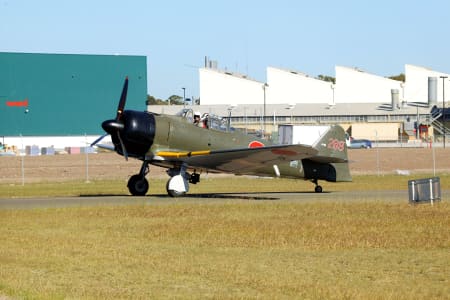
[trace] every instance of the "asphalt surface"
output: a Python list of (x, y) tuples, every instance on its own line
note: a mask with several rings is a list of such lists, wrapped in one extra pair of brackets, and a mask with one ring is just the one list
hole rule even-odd
[[(0, 209), (25, 209), (48, 208), (81, 207), (97, 206), (140, 205), (157, 205), (179, 203), (198, 203), (240, 201), (293, 201), (297, 202), (318, 201), (350, 201), (354, 202), (363, 201), (386, 201), (393, 202), (401, 201), (408, 202), (408, 191), (402, 190), (400, 191), (372, 191), (330, 192), (316, 193), (312, 192), (292, 193), (229, 193), (207, 194), (188, 194), (184, 197), (172, 198), (166, 195), (151, 195), (143, 197), (138, 197), (126, 195), (87, 195), (76, 197), (54, 197), (32, 198), (14, 198), (0, 199)], [(450, 195), (450, 191), (442, 191), (442, 198), (447, 200)]]

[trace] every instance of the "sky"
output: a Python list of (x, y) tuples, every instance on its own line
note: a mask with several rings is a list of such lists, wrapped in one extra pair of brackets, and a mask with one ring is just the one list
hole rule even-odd
[(147, 57), (148, 94), (163, 99), (176, 95), (183, 96), (183, 86), (186, 90), (186, 97), (199, 98), (199, 68), (204, 66), (205, 56), (218, 62), (219, 69), (246, 74), (249, 78), (266, 82), (266, 70), (267, 66), (291, 69), (312, 76), (322, 75), (335, 76), (334, 66), (356, 67), (367, 72), (381, 76), (397, 75), (404, 72), (404, 64), (411, 64), (430, 68), (437, 71), (450, 73), (450, 1), (442, 0), (415, 1), (405, 0), (380, 0), (376, 1), (336, 0), (309, 1), (301, 0), (257, 0), (177, 1), (131, 0), (125, 1), (105, 0), (0, 0), (0, 52), (143, 55)]

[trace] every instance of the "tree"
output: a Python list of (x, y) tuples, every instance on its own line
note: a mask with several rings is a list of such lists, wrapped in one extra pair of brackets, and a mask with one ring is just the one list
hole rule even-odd
[(185, 104), (183, 102), (183, 98), (181, 96), (175, 95), (171, 95), (173, 96), (170, 96), (167, 100), (170, 105), (181, 105)]
[(150, 95), (147, 95), (147, 99), (146, 104), (149, 105), (167, 105), (167, 102), (163, 100), (159, 99), (157, 99), (154, 97)]
[(405, 75), (404, 73), (400, 73), (399, 75), (389, 76), (388, 78), (393, 80), (402, 81), (400, 82), (405, 82)]
[[(146, 104), (149, 105), (183, 105), (183, 97), (177, 95), (173, 95), (171, 96), (166, 100), (159, 99), (154, 97), (155, 96), (147, 95), (147, 99)], [(200, 99), (195, 99), (195, 104), (199, 104)]]
[(318, 74), (317, 79), (322, 80), (328, 82), (332, 82), (334, 84), (336, 83), (336, 79), (334, 77), (325, 75), (319, 75)]

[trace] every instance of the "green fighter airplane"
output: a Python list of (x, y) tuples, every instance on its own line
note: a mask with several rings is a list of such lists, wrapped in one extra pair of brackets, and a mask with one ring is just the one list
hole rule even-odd
[(332, 182), (351, 181), (351, 176), (349, 170), (344, 130), (339, 126), (331, 126), (312, 146), (299, 144), (281, 145), (233, 130), (230, 126), (230, 120), (223, 121), (220, 117), (209, 116), (204, 119), (205, 126), (196, 126), (192, 109), (184, 109), (176, 115), (168, 115), (130, 110), (124, 110), (125, 106), (129, 79), (126, 77), (115, 119), (103, 121), (102, 127), (107, 133), (92, 143), (92, 147), (109, 133), (114, 146), (98, 145), (115, 151), (126, 158), (131, 157), (144, 161), (138, 174), (131, 176), (128, 182), (128, 189), (133, 196), (144, 196), (150, 187), (146, 177), (149, 171), (149, 164), (167, 168), (167, 173), (170, 177), (166, 186), (167, 193), (173, 197), (181, 196), (189, 191), (189, 184), (200, 183), (200, 174), (204, 172), (294, 178), (301, 178), (312, 181), (315, 185), (315, 192), (322, 192), (322, 188), (318, 183), (319, 179)]

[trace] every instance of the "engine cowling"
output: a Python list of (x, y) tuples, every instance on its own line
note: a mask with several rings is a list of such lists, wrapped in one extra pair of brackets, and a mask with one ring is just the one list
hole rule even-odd
[(117, 153), (124, 155), (124, 149), (122, 149), (122, 145), (120, 139), (122, 139), (123, 145), (129, 157), (144, 158), (149, 149), (153, 143), (155, 132), (155, 119), (152, 113), (129, 110), (125, 110), (122, 114), (120, 120), (108, 120), (103, 122), (102, 125), (103, 129), (110, 134)]

